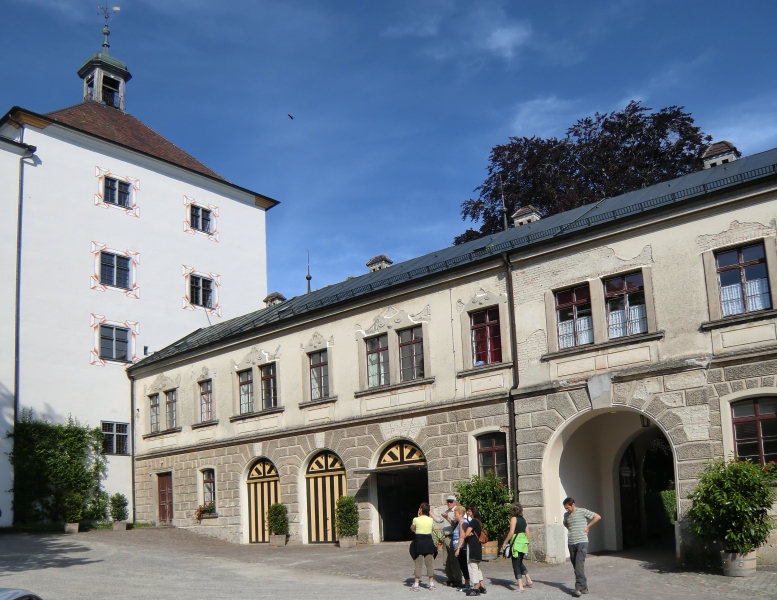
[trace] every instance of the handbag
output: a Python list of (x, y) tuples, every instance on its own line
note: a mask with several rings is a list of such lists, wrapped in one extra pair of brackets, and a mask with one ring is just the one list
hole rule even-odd
[(515, 534), (510, 540), (508, 543), (506, 543), (502, 550), (503, 556), (506, 559), (511, 558), (512, 554), (512, 545), (514, 538), (515, 540)]
[(482, 524), (481, 526), (481, 532), (479, 536), (478, 537), (478, 541), (482, 544), (486, 544), (489, 540), (488, 536), (486, 532), (482, 527)]

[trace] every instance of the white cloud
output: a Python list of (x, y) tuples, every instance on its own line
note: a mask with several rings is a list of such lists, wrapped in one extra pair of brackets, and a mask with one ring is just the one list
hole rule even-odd
[(485, 41), (485, 47), (496, 54), (508, 59), (513, 58), (516, 49), (526, 44), (529, 40), (531, 36), (531, 28), (529, 24), (521, 23), (507, 27), (498, 27), (492, 31)]
[(713, 136), (714, 140), (728, 140), (746, 155), (752, 154), (777, 147), (777, 97), (773, 96), (757, 97), (738, 104), (728, 106), (716, 114), (704, 119), (697, 118), (697, 124), (701, 125), (703, 130)]
[(511, 135), (532, 137), (537, 136), (543, 137), (556, 136), (563, 136), (567, 130), (580, 115), (579, 101), (559, 99), (555, 96), (545, 96), (517, 104), (515, 115), (511, 123)]

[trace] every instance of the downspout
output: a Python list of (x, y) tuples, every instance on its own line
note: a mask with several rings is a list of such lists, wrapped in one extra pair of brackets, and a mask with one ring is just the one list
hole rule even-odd
[[(20, 396), (19, 392), (20, 382), (20, 331), (21, 319), (20, 315), (22, 252), (22, 239), (24, 192), (24, 161), (34, 156), (37, 148), (33, 146), (27, 146), (27, 151), (19, 158), (18, 204), (17, 227), (15, 299), (14, 334), (14, 406), (13, 413), (14, 425), (18, 423), (20, 408)], [(20, 143), (23, 143), (24, 135), (24, 125), (17, 123), (20, 127)]]
[(518, 485), (515, 455), (517, 448), (515, 417), (515, 410), (513, 396), (514, 391), (518, 388), (519, 382), (518, 359), (516, 332), (516, 321), (514, 299), (514, 291), (512, 273), (512, 264), (506, 251), (501, 256), (506, 268), (506, 285), (508, 304), (508, 316), (510, 331), (510, 342), (512, 361), (513, 382), (508, 394), (509, 422), (509, 434), (512, 459), (509, 462), (510, 474), (514, 495), (517, 501), (519, 491)]
[(130, 425), (131, 447), (131, 486), (132, 508), (132, 522), (136, 523), (136, 495), (135, 472), (135, 378), (127, 373), (131, 383), (131, 406)]

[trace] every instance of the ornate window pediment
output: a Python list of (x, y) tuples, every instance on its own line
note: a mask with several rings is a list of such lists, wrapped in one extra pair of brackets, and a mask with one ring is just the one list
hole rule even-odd
[(410, 314), (403, 310), (398, 310), (391, 306), (388, 307), (374, 318), (371, 326), (364, 330), (360, 324), (356, 324), (356, 335), (357, 339), (367, 337), (385, 331), (395, 329), (402, 329), (422, 323), (431, 321), (431, 312), (430, 305), (427, 304), (423, 309), (416, 313)]
[(250, 352), (246, 355), (240, 363), (233, 362), (233, 366), (236, 371), (241, 371), (249, 368), (253, 366), (274, 362), (280, 359), (281, 354), (279, 345), (272, 354), (255, 346), (251, 348)]

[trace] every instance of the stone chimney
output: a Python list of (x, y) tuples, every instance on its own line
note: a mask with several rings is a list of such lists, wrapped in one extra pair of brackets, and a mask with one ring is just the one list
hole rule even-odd
[(516, 227), (540, 220), (541, 219), (541, 215), (540, 211), (531, 205), (527, 205), (516, 210), (511, 217), (514, 221), (514, 226)]
[(386, 268), (388, 268), (394, 262), (386, 256), (382, 254), (370, 259), (366, 264), (370, 272), (372, 272)]
[(267, 308), (281, 303), (287, 300), (283, 295), (278, 292), (271, 292), (263, 301)]
[(706, 169), (737, 160), (741, 155), (737, 148), (731, 143), (725, 140), (723, 140), (712, 144), (707, 148), (702, 157), (704, 164), (704, 169)]

